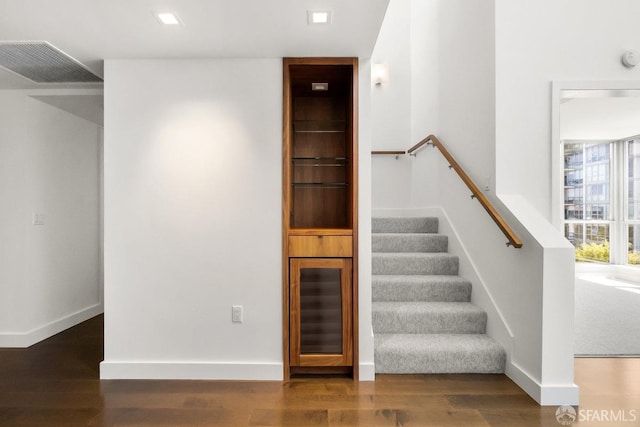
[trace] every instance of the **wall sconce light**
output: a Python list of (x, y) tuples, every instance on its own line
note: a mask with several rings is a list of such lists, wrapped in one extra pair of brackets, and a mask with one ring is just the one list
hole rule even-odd
[(388, 81), (388, 68), (386, 64), (378, 63), (373, 65), (372, 70), (372, 80), (376, 86), (380, 86)]
[(630, 50), (632, 51), (627, 51), (623, 54), (621, 59), (624, 66), (628, 68), (632, 68), (636, 66), (640, 60), (640, 54), (636, 51)]

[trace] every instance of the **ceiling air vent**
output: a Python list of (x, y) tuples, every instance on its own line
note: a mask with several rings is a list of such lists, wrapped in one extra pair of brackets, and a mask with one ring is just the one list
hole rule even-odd
[(94, 74), (77, 61), (46, 42), (0, 42), (0, 66), (37, 83), (77, 83), (102, 82), (102, 79)]

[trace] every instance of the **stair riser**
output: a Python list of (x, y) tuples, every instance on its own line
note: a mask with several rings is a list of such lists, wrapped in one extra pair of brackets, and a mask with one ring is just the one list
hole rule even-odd
[(458, 258), (453, 256), (433, 258), (391, 257), (380, 257), (373, 253), (372, 262), (372, 273), (375, 275), (457, 275), (458, 271)]
[(375, 352), (375, 359), (376, 373), (385, 374), (439, 374), (462, 373), (493, 374), (504, 373), (505, 359), (504, 354), (471, 352), (467, 353), (444, 352), (435, 355), (420, 353), (387, 354)]
[(469, 302), (471, 295), (471, 284), (400, 284), (394, 283), (390, 284), (382, 283), (372, 283), (372, 297), (373, 301), (406, 301), (461, 302)]
[(437, 233), (438, 229), (438, 218), (372, 218), (372, 233)]
[(372, 252), (392, 252), (396, 253), (403, 252), (447, 252), (448, 248), (448, 237), (439, 235), (423, 235), (411, 234), (407, 235), (397, 234), (372, 234)]
[(498, 343), (485, 335), (480, 334), (454, 335), (443, 334), (433, 335), (397, 334), (391, 335), (377, 334), (375, 345), (375, 359), (376, 371), (380, 373), (498, 373), (504, 372), (506, 357), (504, 350)]
[(418, 334), (437, 334), (441, 333), (450, 334), (484, 334), (486, 330), (486, 313), (482, 312), (474, 313), (457, 314), (449, 313), (444, 314), (440, 313), (426, 313), (382, 312), (374, 311), (372, 317), (373, 328), (376, 333), (391, 334), (389, 333)]

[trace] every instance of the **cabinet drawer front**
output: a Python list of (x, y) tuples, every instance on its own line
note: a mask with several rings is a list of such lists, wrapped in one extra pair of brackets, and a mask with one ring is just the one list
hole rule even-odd
[(289, 236), (289, 257), (352, 257), (352, 236)]

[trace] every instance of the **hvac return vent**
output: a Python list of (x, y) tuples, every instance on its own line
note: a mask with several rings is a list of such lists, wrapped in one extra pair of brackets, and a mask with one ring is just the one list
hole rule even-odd
[(37, 83), (67, 83), (102, 82), (102, 79), (94, 74), (77, 61), (46, 42), (0, 42), (0, 66), (5, 68)]

